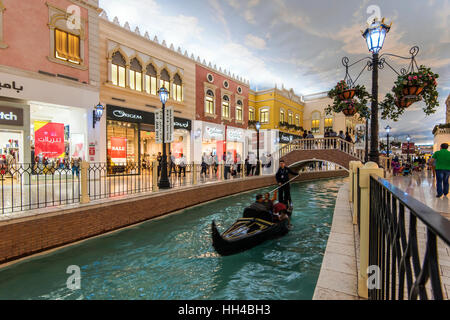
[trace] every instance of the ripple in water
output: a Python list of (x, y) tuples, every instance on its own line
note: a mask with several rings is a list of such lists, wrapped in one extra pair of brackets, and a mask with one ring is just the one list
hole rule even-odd
[[(345, 179), (333, 179), (293, 184), (291, 190), (295, 208), (292, 221), (294, 227), (289, 234), (282, 238), (266, 242), (248, 251), (228, 257), (221, 257), (214, 252), (211, 243), (210, 226), (213, 219), (217, 222), (218, 228), (222, 231), (233, 223), (243, 213), (243, 208), (253, 201), (255, 194), (273, 189), (268, 188), (224, 199), (186, 210), (179, 214), (152, 221), (112, 234), (59, 250), (53, 253), (27, 260), (0, 270), (0, 299), (219, 299), (311, 299), (314, 291), (330, 230), (337, 192)], [(78, 265), (81, 269), (81, 289), (73, 291), (66, 287), (67, 277), (66, 270), (69, 265)]]

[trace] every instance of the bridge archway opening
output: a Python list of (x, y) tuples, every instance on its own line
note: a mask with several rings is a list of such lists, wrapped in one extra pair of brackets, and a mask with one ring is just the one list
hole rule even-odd
[(346, 168), (337, 163), (328, 160), (318, 159), (305, 159), (293, 163), (288, 166), (291, 168), (300, 168), (300, 170), (306, 169), (305, 170), (306, 172), (310, 171), (314, 171), (327, 170), (327, 171), (334, 170), (344, 170), (348, 172), (350, 171)]

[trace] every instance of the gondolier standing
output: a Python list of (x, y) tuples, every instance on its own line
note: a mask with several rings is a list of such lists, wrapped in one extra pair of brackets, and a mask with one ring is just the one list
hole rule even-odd
[(293, 175), (297, 175), (299, 174), (295, 172), (286, 166), (284, 160), (280, 160), (280, 167), (277, 172), (276, 175), (276, 179), (279, 186), (282, 186), (279, 190), (279, 201), (280, 203), (284, 203), (287, 207), (289, 207), (291, 200), (290, 189), (289, 178), (289, 174)]

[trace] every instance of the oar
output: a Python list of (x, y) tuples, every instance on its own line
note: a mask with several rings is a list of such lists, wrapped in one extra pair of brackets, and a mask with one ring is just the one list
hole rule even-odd
[(300, 174), (299, 172), (299, 174), (287, 182), (273, 190), (268, 193), (272, 193), (276, 191), (284, 186), (288, 184), (297, 178)]

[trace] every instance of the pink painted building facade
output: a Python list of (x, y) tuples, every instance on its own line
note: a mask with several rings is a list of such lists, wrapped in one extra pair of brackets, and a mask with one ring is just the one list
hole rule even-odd
[[(92, 110), (99, 101), (98, 26), (98, 0), (38, 0), (28, 1), (0, 0), (0, 158), (13, 153), (16, 162), (23, 163), (33, 162), (32, 158), (46, 158), (50, 161), (58, 161), (79, 158), (95, 161), (95, 154), (90, 158), (87, 151), (98, 144), (99, 134), (92, 124)], [(41, 145), (43, 133), (52, 135), (61, 142), (58, 147)]]

